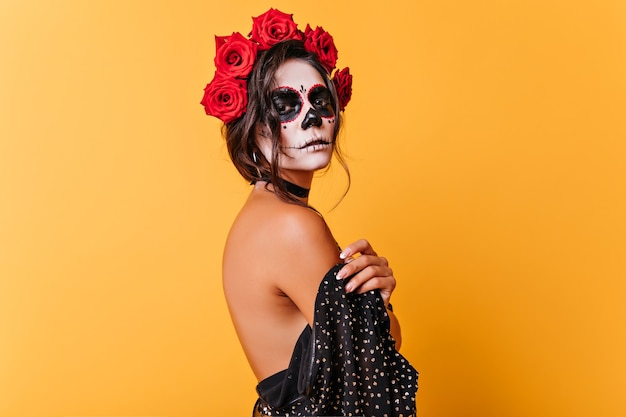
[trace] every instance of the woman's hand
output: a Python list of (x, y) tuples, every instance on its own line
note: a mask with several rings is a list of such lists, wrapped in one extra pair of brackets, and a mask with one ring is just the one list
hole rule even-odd
[[(368, 241), (363, 238), (345, 247), (339, 256), (347, 263), (338, 273), (336, 278), (344, 279), (350, 276), (354, 275), (346, 285), (345, 288), (347, 292), (351, 292), (364, 293), (371, 290), (378, 289), (383, 299), (385, 306), (389, 303), (391, 295), (396, 285), (396, 280), (386, 258), (378, 256)], [(356, 254), (360, 255), (355, 258)]]

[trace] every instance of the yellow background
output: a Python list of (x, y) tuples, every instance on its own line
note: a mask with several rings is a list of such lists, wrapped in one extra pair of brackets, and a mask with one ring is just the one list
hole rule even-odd
[(316, 182), (311, 201), (323, 212), (341, 245), (365, 236), (391, 262), (399, 283), (393, 302), (403, 323), (404, 353), (421, 372), (418, 402), (420, 417), (617, 416), (626, 414), (626, 221), (626, 5), (621, 0), (437, 1), (277, 1), (1, 0), (0, 11), (0, 417), (97, 416), (248, 416), (255, 397), (254, 380), (233, 332), (221, 290), (221, 250), (228, 228), (249, 189), (229, 162), (216, 119), (205, 116), (199, 102), (214, 69), (214, 34), (248, 33), (252, 19), (272, 6), (293, 14), (302, 29), (308, 21), (333, 33), (340, 52), (339, 67), (351, 66), (355, 93), (346, 113), (344, 140), (354, 180), (352, 190), (336, 210), (330, 211), (346, 183), (338, 168)]

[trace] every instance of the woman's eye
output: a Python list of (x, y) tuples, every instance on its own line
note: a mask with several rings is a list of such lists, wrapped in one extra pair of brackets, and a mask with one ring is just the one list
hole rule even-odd
[(332, 101), (330, 92), (325, 86), (320, 85), (313, 87), (309, 93), (308, 97), (313, 107), (319, 112), (322, 117), (330, 117), (334, 116), (334, 110), (332, 105)]
[(285, 104), (275, 104), (276, 109), (279, 114), (280, 115), (288, 113), (292, 111), (293, 111), (293, 107)]
[(286, 122), (295, 119), (299, 113), (302, 106), (302, 102), (301, 97), (298, 92), (293, 89), (288, 87), (280, 88), (272, 92), (272, 98), (273, 106), (277, 113), (281, 122)]

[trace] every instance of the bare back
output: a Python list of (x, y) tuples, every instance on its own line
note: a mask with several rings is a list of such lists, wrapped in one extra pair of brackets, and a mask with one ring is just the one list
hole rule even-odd
[(251, 367), (259, 381), (287, 367), (297, 338), (306, 326), (312, 322), (315, 299), (320, 281), (328, 270), (339, 261), (339, 251), (332, 235), (322, 218), (309, 208), (283, 202), (261, 184), (257, 184), (232, 226), (225, 248), (223, 262), (223, 285), (232, 320)]

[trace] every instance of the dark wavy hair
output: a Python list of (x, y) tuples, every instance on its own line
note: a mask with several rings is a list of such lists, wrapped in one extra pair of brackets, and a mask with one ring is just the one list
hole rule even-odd
[[(288, 192), (279, 175), (279, 163), (281, 155), (281, 128), (279, 116), (273, 105), (271, 93), (276, 87), (275, 75), (280, 66), (288, 60), (295, 59), (308, 63), (320, 73), (331, 94), (331, 98), (336, 117), (333, 135), (333, 144), (334, 154), (348, 176), (348, 184), (344, 196), (350, 186), (350, 174), (345, 160), (337, 143), (337, 138), (341, 125), (341, 118), (337, 93), (334, 83), (330, 80), (329, 75), (315, 54), (305, 50), (304, 43), (298, 40), (289, 40), (278, 43), (267, 50), (258, 53), (255, 65), (247, 81), (248, 101), (246, 112), (236, 120), (224, 125), (223, 133), (231, 160), (241, 175), (248, 181), (253, 183), (259, 180), (267, 180), (273, 185), (276, 195), (286, 202), (305, 205)], [(260, 124), (269, 128), (272, 145), (272, 163), (267, 160), (258, 147), (255, 138)]]

